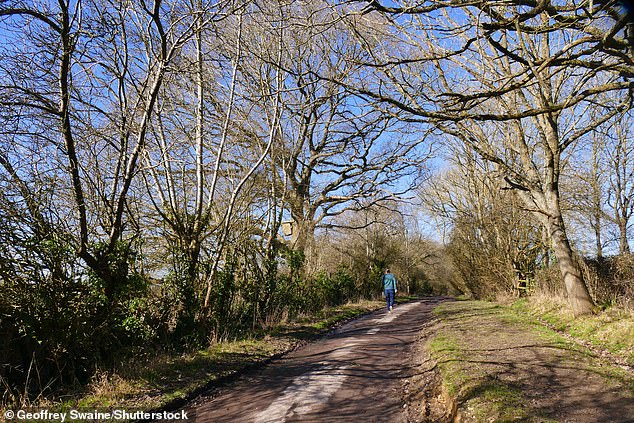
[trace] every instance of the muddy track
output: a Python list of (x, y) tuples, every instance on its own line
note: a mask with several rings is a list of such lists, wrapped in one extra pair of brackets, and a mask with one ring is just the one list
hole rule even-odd
[[(381, 310), (348, 323), (321, 339), (300, 348), (256, 371), (251, 371), (226, 386), (203, 395), (183, 407), (192, 422), (254, 422), (258, 423), (367, 421), (378, 422), (404, 422), (419, 421), (416, 409), (421, 404), (419, 387), (414, 387), (435, 374), (435, 369), (425, 369), (420, 357), (420, 343), (421, 329), (432, 320), (432, 309), (445, 298), (430, 298), (399, 305), (391, 314)], [(428, 408), (427, 415), (431, 417), (431, 406), (422, 406)], [(423, 392), (433, 398), (435, 392)]]

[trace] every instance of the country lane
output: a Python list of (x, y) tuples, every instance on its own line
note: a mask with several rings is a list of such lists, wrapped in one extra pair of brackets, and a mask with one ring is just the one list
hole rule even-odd
[(185, 407), (190, 421), (201, 423), (239, 422), (268, 423), (297, 422), (340, 422), (344, 421), (375, 422), (407, 422), (407, 415), (402, 398), (404, 380), (416, 372), (411, 355), (412, 349), (422, 326), (431, 319), (431, 311), (443, 298), (427, 298), (399, 305), (391, 313), (381, 310), (347, 323), (326, 337), (307, 345), (264, 367), (256, 374), (245, 375), (210, 399), (195, 401)]

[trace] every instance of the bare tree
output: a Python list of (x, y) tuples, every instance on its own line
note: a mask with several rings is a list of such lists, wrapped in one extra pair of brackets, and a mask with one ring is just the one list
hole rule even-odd
[[(539, 218), (551, 239), (571, 305), (576, 315), (592, 312), (592, 302), (572, 253), (567, 236), (560, 206), (559, 181), (566, 151), (580, 139), (629, 106), (627, 95), (621, 104), (610, 104), (602, 94), (629, 89), (630, 82), (622, 79), (622, 74), (630, 69), (631, 61), (617, 50), (628, 43), (617, 39), (619, 24), (609, 38), (618, 49), (606, 49), (602, 42), (605, 22), (614, 22), (617, 3), (611, 2), (579, 16), (580, 6), (565, 6), (543, 1), (524, 7), (513, 2), (431, 2), (415, 6), (407, 4), (390, 8), (373, 0), (364, 12), (379, 10), (400, 30), (402, 48), (395, 49), (396, 40), (389, 33), (381, 48), (372, 48), (374, 56), (371, 64), (375, 77), (381, 81), (377, 90), (375, 82), (348, 87), (371, 98), (380, 99), (398, 107), (413, 120), (435, 125), (442, 131), (461, 140), (476, 150), (483, 158), (496, 164), (501, 175), (523, 200), (524, 206)], [(600, 110), (595, 121), (587, 120), (586, 110)]]
[(609, 172), (610, 194), (609, 202), (614, 212), (614, 220), (619, 230), (619, 254), (630, 254), (628, 234), (631, 219), (634, 214), (634, 164), (632, 159), (634, 152), (634, 142), (631, 130), (631, 111), (628, 111), (622, 118), (611, 125), (609, 133), (606, 134), (608, 138), (607, 147), (607, 152), (609, 167), (613, 171)]
[[(165, 260), (158, 264), (160, 272), (171, 271), (166, 279), (174, 288), (174, 309), (179, 312), (177, 332), (190, 332), (199, 313), (204, 296), (202, 292), (205, 276), (205, 260), (209, 259), (206, 242), (219, 227), (218, 184), (222, 178), (221, 166), (223, 162), (235, 97), (237, 69), (241, 60), (241, 12), (244, 6), (243, 2), (221, 2), (214, 4), (193, 0), (182, 6), (193, 27), (193, 35), (183, 46), (181, 55), (172, 63), (160, 93), (144, 154), (145, 167), (142, 172), (147, 193), (144, 205), (150, 209), (147, 219), (142, 218), (146, 237), (158, 240), (153, 247)], [(221, 83), (225, 77), (229, 81), (226, 87)]]
[[(275, 28), (276, 19), (267, 22), (273, 30), (277, 44), (274, 50), (276, 59), (273, 63), (275, 71), (273, 80), (267, 86), (269, 90), (264, 93), (265, 102), (271, 105), (271, 117), (264, 140), (255, 145), (255, 154), (252, 160), (247, 161), (248, 165), (240, 165), (241, 173), (237, 173), (230, 192), (230, 196), (227, 207), (221, 219), (221, 226), (217, 241), (217, 248), (211, 271), (207, 279), (207, 287), (204, 304), (206, 308), (210, 306), (210, 301), (215, 275), (221, 260), (226, 244), (229, 239), (229, 232), (237, 203), (240, 195), (247, 184), (257, 173), (269, 155), (274, 143), (278, 138), (279, 125), (281, 112), (281, 97), (283, 89), (283, 74), (278, 70), (285, 54), (283, 47), (283, 41), (286, 33), (284, 28)], [(261, 140), (261, 137), (254, 137), (254, 140)]]
[(606, 233), (606, 229), (613, 223), (613, 218), (608, 209), (608, 199), (610, 195), (609, 182), (609, 167), (606, 156), (610, 125), (605, 125), (588, 134), (587, 141), (579, 143), (578, 147), (570, 154), (574, 155), (569, 161), (562, 176), (562, 208), (564, 212), (583, 232), (583, 238), (589, 230), (593, 236), (594, 251), (599, 262), (604, 258), (604, 249), (611, 242)]
[[(31, 114), (30, 120), (21, 120), (17, 129), (29, 143), (40, 138), (32, 132), (33, 125), (47, 123), (46, 148), (57, 148), (65, 158), (53, 170), (68, 180), (68, 191), (71, 198), (73, 218), (60, 221), (61, 226), (68, 225), (71, 232), (77, 234), (75, 241), (76, 254), (105, 284), (105, 296), (112, 301), (118, 283), (126, 276), (126, 259), (113, 266), (114, 256), (123, 250), (120, 243), (126, 230), (135, 226), (134, 219), (126, 220), (131, 188), (139, 169), (139, 160), (145, 147), (151, 118), (169, 65), (178, 54), (183, 44), (193, 33), (194, 24), (180, 15), (174, 5), (158, 0), (151, 4), (113, 3), (86, 0), (74, 2), (60, 1), (55, 4), (25, 6), (18, 2), (2, 3), (0, 13), (15, 29), (16, 37), (27, 35), (25, 44), (37, 62), (41, 63), (39, 81), (27, 75), (15, 77), (8, 73), (3, 79), (1, 104), (3, 108), (21, 108)], [(25, 57), (14, 49), (5, 62), (13, 67), (23, 65)], [(12, 155), (5, 156), (5, 164), (17, 160), (19, 152), (12, 149)], [(31, 28), (32, 33), (21, 33), (21, 28)]]
[(447, 245), (458, 273), (457, 277), (464, 289), (478, 296), (490, 296), (498, 293), (517, 294), (522, 285), (535, 276), (541, 244), (541, 231), (528, 212), (522, 209), (519, 199), (507, 189), (506, 183), (500, 178), (497, 165), (481, 158), (469, 145), (455, 142), (447, 145), (447, 168), (430, 179), (420, 190), (421, 200), (431, 215), (438, 216), (449, 229)]
[[(275, 166), (282, 174), (277, 179), (287, 181), (283, 190), (293, 224), (291, 247), (304, 253), (309, 253), (315, 229), (333, 226), (333, 217), (349, 211), (359, 210), (403, 195), (422, 172), (422, 164), (429, 151), (421, 152), (422, 134), (413, 134), (375, 101), (365, 101), (333, 81), (358, 79), (364, 70), (360, 64), (365, 54), (348, 35), (337, 13), (333, 12), (326, 3), (314, 2), (309, 5), (291, 1), (274, 6), (284, 18), (281, 24), (289, 27), (285, 40), (286, 56), (281, 66), (285, 74), (284, 113), (281, 118), (280, 143), (273, 151)], [(257, 43), (251, 43), (256, 49), (263, 47)]]

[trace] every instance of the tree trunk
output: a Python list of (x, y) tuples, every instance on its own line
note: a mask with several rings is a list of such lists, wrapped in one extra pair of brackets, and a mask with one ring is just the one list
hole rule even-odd
[(315, 225), (311, 219), (304, 219), (300, 217), (294, 217), (292, 238), (291, 239), (291, 245), (294, 250), (303, 252), (305, 256), (309, 254), (309, 250), (312, 245), (314, 237)]
[(600, 216), (596, 215), (595, 216), (595, 220), (593, 225), (594, 233), (595, 231), (596, 254), (598, 260), (602, 260), (603, 258), (602, 242), (601, 229), (601, 220)]
[(560, 214), (548, 217), (548, 229), (552, 243), (553, 249), (558, 262), (559, 268), (562, 275), (569, 302), (575, 316), (579, 316), (592, 313), (594, 305), (584, 281), (582, 275), (580, 268), (573, 256), (573, 253), (566, 235), (564, 223)]
[(621, 255), (628, 254), (630, 253), (630, 249), (629, 244), (627, 233), (627, 220), (624, 218), (618, 218), (619, 234), (619, 251)]

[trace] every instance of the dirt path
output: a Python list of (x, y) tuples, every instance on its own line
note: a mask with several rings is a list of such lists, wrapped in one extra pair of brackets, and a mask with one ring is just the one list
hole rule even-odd
[[(431, 366), (440, 370), (447, 386), (452, 390), (451, 407), (441, 403), (441, 412), (456, 407), (450, 417), (462, 422), (503, 422), (620, 423), (634, 422), (634, 376), (589, 349), (567, 340), (534, 320), (493, 303), (465, 301), (445, 304), (439, 312), (439, 319), (420, 336), (427, 336), (434, 332), (434, 345), (429, 345), (415, 356), (420, 357), (433, 348), (436, 359), (422, 368), (418, 375), (428, 375)], [(424, 378), (413, 381), (417, 391), (424, 389), (430, 382)], [(418, 407), (430, 399), (431, 395), (424, 395), (418, 403)], [(446, 421), (446, 419), (422, 419), (412, 421)]]
[(407, 414), (403, 400), (403, 383), (413, 372), (411, 353), (421, 327), (431, 316), (431, 310), (440, 300), (427, 299), (400, 305), (391, 313), (380, 311), (364, 317), (343, 326), (330, 336), (306, 346), (262, 369), (258, 374), (246, 376), (208, 398), (202, 398), (186, 408), (190, 421), (203, 422), (251, 422), (258, 423), (305, 422), (380, 421), (407, 422)]
[[(259, 370), (244, 375), (232, 383), (198, 398), (185, 407), (189, 421), (204, 422), (278, 423), (289, 422), (464, 422), (495, 422), (499, 421), (592, 423), (597, 422), (634, 422), (634, 376), (613, 371), (611, 366), (588, 350), (563, 342), (538, 323), (519, 318), (512, 311), (490, 303), (468, 302), (447, 302), (442, 298), (431, 298), (400, 305), (390, 315), (382, 310), (348, 323), (329, 336), (307, 345)], [(432, 310), (445, 301), (439, 319), (433, 317)]]

